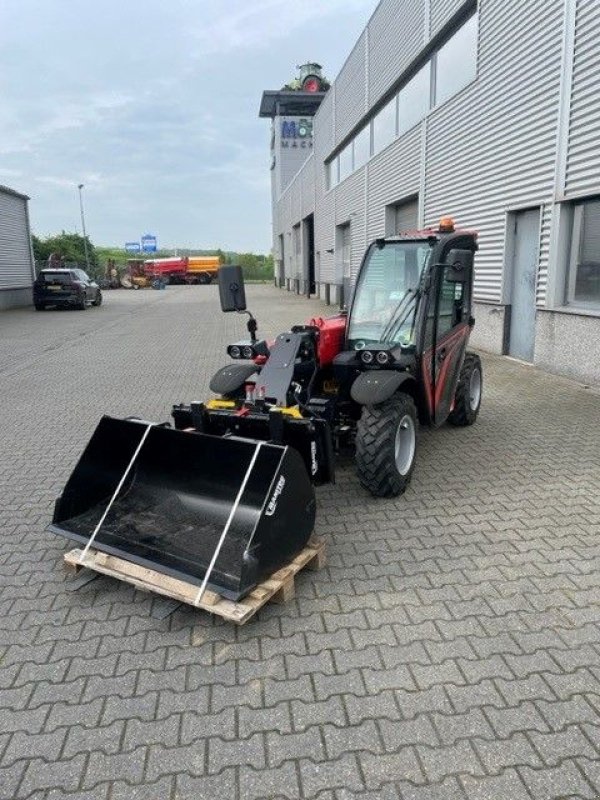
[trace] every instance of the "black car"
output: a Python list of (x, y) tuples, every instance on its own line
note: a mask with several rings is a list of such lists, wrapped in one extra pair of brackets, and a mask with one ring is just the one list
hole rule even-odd
[(36, 310), (43, 310), (48, 306), (63, 307), (73, 307), (83, 310), (89, 305), (100, 306), (102, 301), (102, 295), (98, 284), (94, 281), (81, 269), (55, 269), (42, 269), (33, 285), (33, 301)]

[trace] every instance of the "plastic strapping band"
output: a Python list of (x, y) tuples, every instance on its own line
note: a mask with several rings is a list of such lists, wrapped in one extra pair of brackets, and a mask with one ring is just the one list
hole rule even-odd
[(257, 442), (255, 450), (229, 515), (208, 567), (197, 595), (194, 602), (194, 606), (198, 606), (202, 598), (220, 552), (244, 492), (260, 450), (264, 442)]
[(151, 429), (154, 425), (150, 423), (145, 430), (143, 435), (124, 473), (111, 498), (102, 516), (96, 526), (90, 538), (82, 552), (79, 558), (79, 563), (82, 564), (94, 540), (105, 520), (126, 479), (127, 478), (136, 459)]

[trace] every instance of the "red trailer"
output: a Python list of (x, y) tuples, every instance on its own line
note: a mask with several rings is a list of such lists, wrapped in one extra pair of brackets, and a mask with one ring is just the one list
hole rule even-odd
[(187, 282), (188, 261), (187, 257), (170, 257), (168, 258), (148, 259), (144, 261), (144, 270), (146, 277), (152, 281), (156, 279), (166, 280), (169, 284), (183, 284)]

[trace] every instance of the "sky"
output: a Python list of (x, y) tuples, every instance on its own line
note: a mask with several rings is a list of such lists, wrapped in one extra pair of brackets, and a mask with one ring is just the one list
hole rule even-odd
[(337, 74), (377, 4), (375, 0), (23, 0), (0, 0), (0, 183), (29, 195), (32, 233), (43, 237), (64, 231), (81, 233), (78, 186), (82, 182), (86, 230), (95, 245), (120, 246), (148, 232), (157, 236), (159, 247), (222, 248), (226, 250), (268, 252), (271, 246), (269, 147), (269, 120), (257, 118), (263, 89), (278, 89), (295, 76), (297, 63), (319, 61), (330, 81)]

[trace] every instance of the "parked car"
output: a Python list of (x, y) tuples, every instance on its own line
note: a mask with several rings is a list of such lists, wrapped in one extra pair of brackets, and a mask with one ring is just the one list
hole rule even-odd
[(41, 270), (33, 286), (33, 301), (36, 310), (43, 310), (48, 306), (63, 307), (73, 307), (83, 310), (89, 305), (100, 306), (102, 301), (101, 291), (97, 283), (93, 280), (81, 269), (54, 268)]

